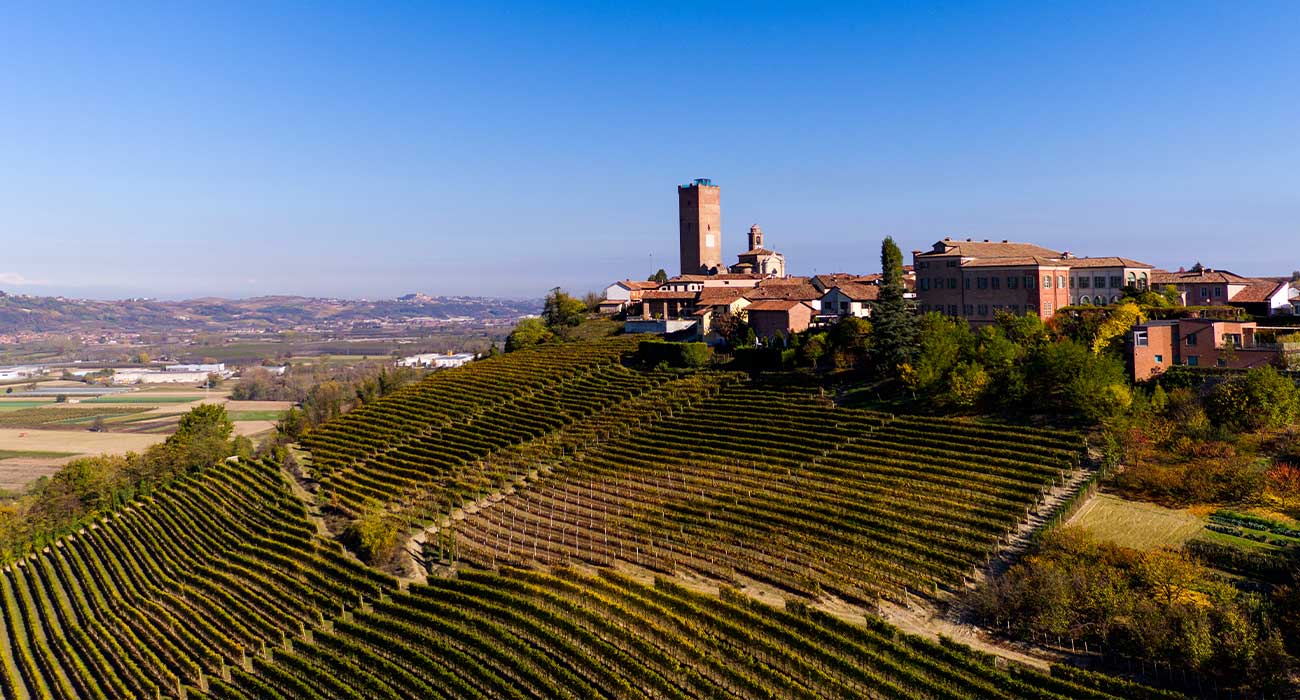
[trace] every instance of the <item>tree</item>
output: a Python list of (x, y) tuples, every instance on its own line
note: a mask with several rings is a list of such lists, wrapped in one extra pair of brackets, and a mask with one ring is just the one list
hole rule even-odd
[(655, 282), (661, 285), (667, 282), (668, 276), (665, 270), (661, 268), (649, 277), (647, 281)]
[(1284, 427), (1300, 417), (1300, 391), (1292, 380), (1281, 374), (1271, 366), (1249, 369), (1244, 375), (1233, 377), (1214, 388), (1206, 399), (1205, 408), (1210, 420), (1217, 425), (1237, 430), (1248, 429), (1253, 430)]
[(974, 344), (974, 338), (968, 324), (962, 320), (930, 312), (920, 319), (920, 330), (917, 354), (903, 374), (904, 383), (913, 391), (920, 394), (934, 395), (941, 391), (947, 375), (970, 351)]
[(132, 363), (143, 364), (147, 364), (151, 362), (151, 356), (146, 351), (140, 351), (135, 354), (132, 359)]
[(104, 432), (107, 430), (104, 418), (103, 416), (96, 416), (93, 421), (89, 430), (92, 432)]
[(507, 337), (504, 351), (508, 353), (523, 348), (550, 342), (554, 339), (554, 335), (540, 318), (525, 318), (520, 321)]
[(587, 312), (594, 313), (599, 311), (599, 306), (604, 298), (600, 293), (593, 291), (589, 291), (582, 297), (582, 302)]
[(1091, 343), (1091, 349), (1094, 354), (1098, 354), (1105, 350), (1110, 348), (1123, 339), (1134, 326), (1144, 320), (1144, 315), (1136, 303), (1129, 302), (1120, 304), (1109, 310), (1105, 318), (1098, 327), (1096, 334)]
[(715, 316), (712, 322), (712, 328), (732, 349), (745, 345), (749, 328), (745, 313), (741, 311), (736, 313), (722, 313)]
[(901, 376), (903, 366), (909, 365), (916, 355), (917, 319), (905, 297), (901, 251), (891, 237), (886, 237), (882, 243), (881, 250), (882, 277), (879, 295), (873, 309), (874, 358), (878, 369), (887, 376)]
[(580, 325), (585, 316), (587, 308), (583, 301), (575, 298), (556, 287), (551, 290), (545, 300), (542, 319), (548, 328), (553, 329)]

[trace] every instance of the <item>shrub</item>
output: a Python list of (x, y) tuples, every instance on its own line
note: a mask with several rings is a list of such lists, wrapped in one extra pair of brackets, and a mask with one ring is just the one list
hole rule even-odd
[(707, 366), (711, 358), (711, 348), (703, 342), (668, 342), (660, 340), (650, 340), (640, 342), (638, 349), (638, 357), (649, 366), (656, 366), (662, 363), (674, 367), (694, 368)]
[(1232, 378), (1222, 383), (1212, 391), (1205, 401), (1207, 414), (1215, 425), (1234, 430), (1280, 428), (1293, 422), (1300, 414), (1300, 391), (1293, 381), (1268, 366), (1249, 370), (1246, 374)]

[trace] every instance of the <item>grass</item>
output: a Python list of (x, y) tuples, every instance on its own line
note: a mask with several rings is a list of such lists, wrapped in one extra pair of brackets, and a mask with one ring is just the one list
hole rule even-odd
[(14, 458), (59, 458), (75, 456), (78, 453), (30, 450), (12, 450), (0, 449), (0, 460), (4, 460)]
[(53, 398), (49, 400), (0, 400), (0, 411), (11, 411), (26, 408), (34, 408), (54, 404)]
[(1204, 531), (1204, 520), (1185, 510), (1176, 510), (1148, 503), (1128, 501), (1109, 494), (1099, 494), (1083, 506), (1069, 523), (1081, 527), (1098, 539), (1140, 550), (1149, 550), (1161, 547), (1179, 547)]
[(200, 396), (178, 396), (135, 394), (135, 395), (103, 396), (80, 402), (92, 404), (155, 404), (178, 403), (189, 403), (202, 400)]
[(286, 411), (280, 410), (245, 410), (243, 411), (233, 411), (229, 413), (231, 421), (277, 421), (284, 415)]

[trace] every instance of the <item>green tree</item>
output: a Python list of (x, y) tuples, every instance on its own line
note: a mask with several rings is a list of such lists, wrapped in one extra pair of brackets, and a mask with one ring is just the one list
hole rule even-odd
[(508, 353), (523, 348), (550, 342), (554, 339), (554, 335), (547, 327), (544, 321), (539, 318), (525, 318), (520, 321), (507, 337), (504, 351)]
[(661, 268), (649, 277), (647, 281), (655, 282), (661, 285), (667, 282), (669, 278), (665, 270)]
[(1279, 428), (1288, 425), (1300, 417), (1300, 391), (1292, 380), (1281, 374), (1271, 367), (1252, 368), (1244, 375), (1231, 378), (1213, 389), (1205, 401), (1206, 412), (1212, 422), (1217, 425), (1236, 430), (1249, 429)]
[(917, 355), (902, 377), (907, 387), (918, 394), (933, 395), (941, 392), (948, 373), (964, 358), (968, 356), (974, 344), (974, 338), (968, 324), (962, 320), (935, 313), (930, 313), (921, 317)]
[(586, 314), (587, 307), (582, 300), (574, 298), (557, 287), (552, 289), (546, 297), (542, 314), (542, 319), (548, 328), (553, 329), (576, 326), (582, 322)]
[(873, 354), (878, 370), (887, 376), (901, 376), (916, 356), (917, 318), (905, 297), (902, 253), (891, 237), (886, 237), (882, 243), (881, 251), (882, 278), (878, 299), (873, 307)]

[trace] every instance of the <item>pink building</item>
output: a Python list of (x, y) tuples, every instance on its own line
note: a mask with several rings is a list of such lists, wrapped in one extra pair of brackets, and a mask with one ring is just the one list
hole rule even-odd
[(1132, 332), (1131, 356), (1134, 380), (1141, 381), (1157, 376), (1171, 366), (1248, 368), (1279, 364), (1283, 358), (1282, 346), (1256, 343), (1256, 326), (1255, 322), (1217, 320), (1202, 318), (1151, 321), (1135, 326)]

